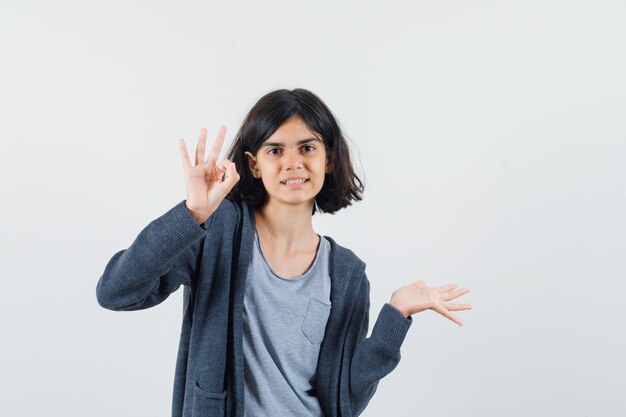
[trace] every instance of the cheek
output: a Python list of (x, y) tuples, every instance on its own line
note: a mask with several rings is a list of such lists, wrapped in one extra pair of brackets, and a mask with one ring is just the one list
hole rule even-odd
[(278, 170), (275, 166), (270, 163), (266, 162), (263, 163), (263, 164), (259, 166), (262, 176), (268, 178), (276, 177), (277, 176), (279, 171)]
[(315, 181), (315, 185), (314, 183), (315, 188), (321, 189), (323, 187), (325, 180), (325, 176), (323, 173), (316, 176)]

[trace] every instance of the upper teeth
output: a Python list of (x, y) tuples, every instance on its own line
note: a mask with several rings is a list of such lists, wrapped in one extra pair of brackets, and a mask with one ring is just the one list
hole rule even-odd
[(305, 179), (295, 179), (293, 180), (287, 180), (286, 179), (285, 184), (291, 185), (289, 184), (303, 183), (307, 180)]

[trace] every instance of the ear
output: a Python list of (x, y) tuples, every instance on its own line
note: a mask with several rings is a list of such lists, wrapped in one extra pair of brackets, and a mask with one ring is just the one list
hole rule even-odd
[(258, 166), (258, 163), (255, 156), (250, 153), (250, 152), (246, 151), (245, 154), (247, 158), (249, 168), (254, 178), (258, 178), (257, 179), (261, 177), (260, 170)]
[(332, 172), (333, 167), (332, 160), (332, 156), (328, 154), (327, 153), (326, 160), (325, 173), (327, 174)]

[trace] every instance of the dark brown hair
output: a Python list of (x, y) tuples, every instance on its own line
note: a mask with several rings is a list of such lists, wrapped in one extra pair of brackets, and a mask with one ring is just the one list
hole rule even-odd
[(256, 155), (263, 142), (277, 130), (286, 120), (295, 115), (299, 116), (310, 130), (322, 137), (332, 169), (330, 173), (325, 174), (323, 187), (316, 196), (312, 214), (318, 211), (333, 214), (339, 210), (348, 206), (354, 201), (361, 201), (364, 185), (354, 171), (351, 161), (347, 142), (336, 120), (329, 109), (320, 98), (308, 90), (299, 88), (291, 90), (282, 89), (269, 92), (259, 99), (246, 116), (227, 154), (226, 158), (234, 162), (238, 168), (240, 179), (227, 197), (233, 201), (245, 201), (255, 209), (261, 207), (267, 199), (267, 194), (261, 179), (256, 179), (252, 176), (245, 154), (246, 150)]

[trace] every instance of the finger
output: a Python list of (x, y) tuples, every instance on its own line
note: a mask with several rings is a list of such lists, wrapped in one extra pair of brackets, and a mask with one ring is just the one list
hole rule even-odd
[(450, 291), (457, 287), (457, 285), (453, 283), (451, 284), (446, 285), (439, 287), (437, 288), (444, 291)]
[(443, 303), (443, 304), (447, 310), (452, 311), (457, 311), (468, 310), (472, 309), (472, 308), (471, 304), (467, 303), (463, 304)]
[(218, 133), (206, 162), (210, 166), (214, 166), (217, 162), (219, 155), (221, 151), (226, 133), (226, 126), (220, 125)]
[(426, 283), (422, 280), (418, 280), (420, 281), (417, 281), (410, 285), (412, 286), (419, 289), (420, 288), (422, 288), (426, 286)]
[(181, 156), (183, 164), (183, 167), (186, 168), (191, 167), (191, 161), (189, 156), (187, 150), (185, 142), (183, 138), (179, 138), (179, 149)]
[(448, 294), (447, 295), (447, 296), (443, 298), (447, 300), (452, 300), (457, 298), (469, 292), (470, 292), (469, 288), (462, 288), (457, 290), (456, 290)]
[(202, 128), (199, 135), (196, 151), (195, 160), (195, 166), (202, 163), (204, 161), (205, 147), (206, 140), (207, 136), (207, 130), (206, 128)]
[(444, 307), (440, 305), (435, 305), (437, 306), (432, 307), (432, 309), (442, 315), (461, 326), (463, 326), (463, 325), (462, 321), (452, 314)]
[(229, 159), (225, 159), (215, 166), (215, 170), (213, 170), (213, 180), (215, 181), (222, 182), (225, 178), (225, 174), (226, 176), (229, 169), (229, 167), (233, 164)]
[(236, 169), (235, 163), (231, 163), (225, 175), (223, 182), (224, 187), (230, 192), (230, 191), (235, 185), (239, 180), (240, 177)]

